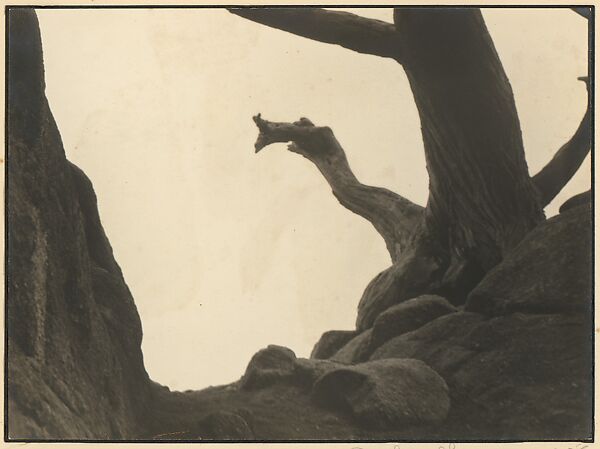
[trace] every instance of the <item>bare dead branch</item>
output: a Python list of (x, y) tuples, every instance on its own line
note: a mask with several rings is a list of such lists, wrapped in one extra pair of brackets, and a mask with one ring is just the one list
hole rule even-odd
[(266, 121), (261, 118), (261, 114), (257, 114), (253, 119), (260, 132), (255, 145), (255, 152), (257, 153), (265, 147), (271, 144), (293, 141), (299, 141), (306, 140), (318, 130), (308, 119), (302, 118), (298, 121), (293, 123), (275, 122)]
[(321, 42), (338, 45), (360, 53), (392, 58), (398, 60), (400, 56), (398, 35), (393, 24), (373, 19), (368, 19), (346, 12), (325, 10), (320, 8), (230, 8), (229, 11), (239, 16), (267, 26), (289, 32), (293, 34)]
[[(533, 177), (533, 181), (539, 193), (541, 206), (544, 207), (548, 205), (564, 187), (577, 171), (585, 159), (591, 148), (591, 128), (589, 102), (588, 107), (582, 120), (578, 128), (572, 138), (560, 148), (551, 160)], [(578, 78), (588, 85), (588, 77)]]
[(316, 165), (331, 187), (334, 195), (343, 206), (370, 221), (385, 241), (392, 260), (396, 261), (409, 244), (409, 240), (422, 218), (424, 209), (399, 195), (387, 189), (365, 185), (359, 182), (350, 168), (345, 153), (330, 128), (315, 126), (310, 120), (303, 118), (293, 123), (272, 122), (262, 119), (260, 114), (253, 118), (260, 132), (255, 146), (256, 152), (273, 143), (291, 142), (288, 149), (309, 159)]

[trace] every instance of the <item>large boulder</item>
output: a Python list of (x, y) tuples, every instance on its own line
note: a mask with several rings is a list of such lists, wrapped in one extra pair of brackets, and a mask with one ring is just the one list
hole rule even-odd
[[(516, 314), (488, 319), (476, 313), (461, 312), (441, 317), (417, 330), (392, 339), (373, 353), (371, 360), (410, 357), (424, 361), (445, 379), (452, 393), (453, 409), (448, 427), (464, 429), (457, 437), (473, 438), (479, 435), (489, 438), (517, 437), (537, 439), (552, 434), (553, 438), (568, 439), (586, 438), (591, 436), (592, 398), (590, 394), (592, 383), (591, 321), (589, 316), (579, 314), (565, 315), (538, 315)], [(469, 433), (463, 422), (468, 419), (472, 428), (486, 429), (482, 434)]]
[(324, 333), (314, 347), (310, 355), (310, 358), (315, 359), (328, 359), (357, 335), (357, 331), (343, 330), (332, 330)]
[(353, 364), (366, 361), (376, 349), (391, 338), (416, 329), (442, 315), (454, 312), (458, 310), (442, 297), (434, 295), (423, 295), (391, 307), (377, 317), (372, 328), (358, 334), (336, 352), (329, 359), (333, 361), (345, 364)]
[(261, 350), (252, 357), (242, 378), (240, 384), (241, 388), (248, 390), (262, 388), (271, 384), (275, 381), (292, 378), (295, 368), (296, 357), (293, 351), (285, 347), (274, 345), (270, 345), (266, 348)]
[(465, 309), (471, 311), (494, 315), (504, 314), (518, 311), (535, 313), (580, 312), (591, 313), (592, 281), (592, 238), (591, 215), (589, 207), (581, 206), (569, 210), (548, 220), (531, 231), (517, 247), (511, 251), (499, 265), (489, 272), (477, 287), (470, 293)]
[(592, 197), (591, 190), (578, 194), (572, 197), (567, 200), (560, 206), (559, 211), (561, 214), (571, 209), (579, 206), (584, 205), (589, 209), (591, 209), (592, 203)]
[(370, 329), (361, 333), (352, 339), (331, 357), (330, 360), (340, 363), (347, 364), (352, 364), (367, 360), (369, 355), (370, 355), (372, 330)]
[(372, 327), (375, 320), (380, 314), (392, 306), (421, 295), (433, 289), (436, 277), (440, 268), (438, 261), (426, 254), (421, 254), (417, 249), (405, 254), (389, 268), (380, 273), (369, 283), (362, 296), (358, 306), (356, 325), (356, 329), (362, 332)]
[(450, 400), (446, 383), (438, 374), (424, 363), (413, 359), (390, 359), (374, 361), (349, 367), (340, 368), (330, 371), (317, 380), (313, 388), (313, 395), (318, 402), (335, 409), (348, 413), (361, 425), (383, 428), (394, 428), (400, 425), (429, 423), (443, 421), (447, 416), (450, 406)]
[(391, 307), (380, 315), (375, 321), (372, 330), (370, 345), (372, 351), (390, 339), (401, 334), (412, 331), (441, 316), (458, 311), (458, 310), (445, 299), (436, 295), (423, 295)]
[(329, 360), (299, 358), (297, 358), (295, 363), (294, 378), (295, 384), (301, 387), (310, 388), (313, 386), (317, 379), (328, 372), (343, 366), (339, 363)]
[(461, 344), (476, 326), (485, 321), (485, 316), (476, 313), (466, 312), (456, 312), (456, 313), (444, 315), (414, 331), (392, 338), (375, 350), (369, 360), (375, 360), (391, 358), (413, 358), (425, 361), (441, 374), (445, 373), (463, 361), (464, 357), (473, 353)]
[(249, 363), (245, 372), (239, 383), (241, 390), (258, 390), (267, 388), (279, 383), (285, 383), (306, 388), (311, 388), (315, 380), (327, 372), (340, 366), (340, 364), (328, 360), (296, 358), (294, 352), (284, 346), (270, 345), (266, 348), (262, 349), (254, 355)]

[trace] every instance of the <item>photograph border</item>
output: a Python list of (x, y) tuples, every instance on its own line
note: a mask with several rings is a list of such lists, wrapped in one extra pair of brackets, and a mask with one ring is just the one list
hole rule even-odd
[[(577, 440), (551, 439), (539, 440), (507, 439), (454, 440), (420, 439), (392, 440), (388, 439), (372, 440), (323, 440), (319, 439), (281, 440), (163, 440), (141, 439), (113, 440), (91, 439), (21, 439), (9, 438), (8, 385), (8, 356), (7, 307), (9, 295), (9, 271), (10, 259), (8, 234), (11, 225), (8, 215), (8, 194), (10, 174), (8, 168), (10, 155), (8, 149), (8, 93), (9, 35), (8, 30), (9, 12), (14, 9), (64, 9), (71, 10), (84, 9), (88, 10), (101, 9), (179, 9), (274, 8), (288, 9), (293, 8), (341, 8), (388, 9), (393, 7), (430, 8), (533, 9), (569, 9), (578, 7), (591, 8), (591, 16), (588, 21), (588, 50), (589, 54), (590, 94), (592, 124), (591, 159), (592, 224), (594, 231), (596, 225), (595, 212), (595, 110), (595, 4), (554, 5), (550, 4), (410, 4), (395, 5), (387, 4), (273, 4), (203, 4), (199, 5), (185, 4), (80, 4), (76, 5), (64, 4), (9, 4), (4, 6), (5, 46), (4, 133), (5, 137), (4, 164), (4, 245), (5, 256), (4, 261), (4, 338), (4, 443), (91, 443), (178, 444), (223, 444), (252, 444), (275, 443), (298, 444), (331, 443), (362, 443), (366, 444), (379, 443), (438, 443), (442, 444), (461, 443), (467, 444), (474, 443), (557, 443), (570, 442), (591, 443), (595, 442), (595, 403), (592, 412), (592, 438)], [(595, 363), (596, 347), (594, 335), (600, 331), (596, 330), (590, 336), (593, 351), (592, 372), (594, 379), (592, 383), (592, 396), (596, 398), (596, 368)], [(595, 309), (595, 275), (592, 279), (592, 329), (596, 329)], [(595, 254), (596, 239), (594, 234), (592, 249), (592, 273), (596, 271)]]

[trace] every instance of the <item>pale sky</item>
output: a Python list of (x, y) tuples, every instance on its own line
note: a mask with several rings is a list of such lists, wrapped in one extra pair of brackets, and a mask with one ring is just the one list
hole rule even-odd
[[(271, 343), (290, 347), (299, 356), (307, 356), (324, 330), (353, 329), (358, 301), (367, 283), (390, 263), (385, 244), (369, 223), (339, 205), (315, 167), (280, 143), (254, 155), (253, 146), (257, 133), (251, 117), (258, 112), (271, 121), (293, 121), (304, 115), (319, 125), (330, 125), (344, 149), (357, 176), (364, 183), (386, 187), (424, 205), (427, 195), (427, 178), (417, 111), (402, 67), (395, 62), (312, 41), (252, 23), (220, 9), (38, 10), (43, 42), (48, 99), (62, 135), (67, 156), (90, 176), (98, 197), (101, 218), (141, 316), (144, 333), (143, 350), (147, 370), (154, 380), (179, 391), (227, 383), (240, 377), (253, 353)], [(587, 22), (581, 17), (566, 9), (492, 9), (483, 13), (512, 85), (519, 113), (530, 172), (535, 174), (575, 131), (586, 108), (586, 90), (576, 78), (587, 73)], [(545, 212), (552, 216), (565, 199), (590, 187), (590, 160)], [(387, 9), (351, 10), (362, 15), (392, 21), (392, 10)]]

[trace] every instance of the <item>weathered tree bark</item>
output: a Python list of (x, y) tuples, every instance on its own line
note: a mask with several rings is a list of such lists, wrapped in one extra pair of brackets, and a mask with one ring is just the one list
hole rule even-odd
[(350, 13), (337, 11), (330, 11), (319, 8), (232, 8), (228, 10), (237, 15), (259, 23), (317, 41), (334, 44), (362, 53), (397, 59), (400, 57), (397, 34), (393, 24), (377, 20), (364, 18)]
[[(471, 288), (540, 222), (544, 220), (543, 207), (559, 192), (583, 161), (589, 137), (589, 118), (584, 120), (577, 133), (534, 180), (529, 176), (513, 92), (478, 8), (399, 8), (394, 10), (395, 33), (387, 27), (357, 20), (331, 11), (290, 9), (286, 10), (237, 10), (233, 12), (251, 20), (316, 40), (338, 44), (360, 52), (392, 57), (402, 64), (410, 83), (420, 117), (428, 172), (430, 177), (428, 205), (423, 211), (405, 199), (387, 190), (364, 186), (358, 182), (350, 170), (343, 151), (328, 128), (314, 127), (308, 120), (284, 125), (256, 120), (261, 131), (256, 149), (273, 142), (292, 141), (291, 150), (302, 154), (313, 161), (328, 181), (342, 204), (371, 221), (386, 241), (395, 264), (373, 280), (361, 298), (357, 328), (364, 329), (371, 325), (374, 316), (384, 308), (418, 294), (439, 292), (460, 303)], [(386, 37), (383, 41), (373, 38), (375, 30), (385, 30)], [(362, 27), (366, 30), (363, 45), (355, 44), (361, 39)]]
[(544, 218), (534, 188), (527, 171), (519, 123), (512, 91), (479, 10), (473, 9), (403, 9), (395, 9), (394, 19), (406, 51), (403, 65), (409, 79), (421, 120), (427, 167), (430, 178), (430, 193), (427, 208), (427, 226), (441, 241), (453, 263), (467, 261), (485, 272), (499, 262), (505, 253), (520, 241), (524, 235)]

